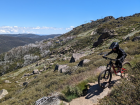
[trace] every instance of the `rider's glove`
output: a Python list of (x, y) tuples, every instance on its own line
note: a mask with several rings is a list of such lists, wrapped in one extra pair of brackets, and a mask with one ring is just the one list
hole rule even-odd
[(101, 56), (104, 58), (105, 58), (105, 56)]
[(117, 59), (117, 61), (120, 61), (120, 59)]

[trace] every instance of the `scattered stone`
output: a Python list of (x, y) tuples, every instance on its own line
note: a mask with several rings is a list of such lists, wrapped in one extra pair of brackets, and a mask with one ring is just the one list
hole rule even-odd
[(38, 63), (35, 65), (38, 66), (40, 64)]
[(28, 82), (24, 82), (23, 85), (24, 86), (28, 85)]
[(85, 59), (81, 61), (80, 61), (78, 65), (79, 66), (83, 66), (83, 65), (88, 63), (89, 62), (91, 61), (89, 59)]
[(26, 74), (23, 75), (25, 76), (30, 76), (30, 74), (28, 73)]
[(70, 105), (68, 102), (62, 101), (61, 104), (64, 105)]
[(123, 39), (126, 41), (130, 40), (130, 37), (125, 38), (127, 39)]
[(60, 105), (60, 100), (58, 96), (52, 96), (48, 97), (43, 97), (37, 100), (35, 104), (36, 105)]
[(6, 83), (12, 83), (8, 80), (3, 81)]
[(125, 45), (127, 42), (124, 42)]
[(106, 54), (106, 52), (102, 52), (97, 55), (102, 55)]
[(50, 55), (50, 58), (54, 58), (56, 56), (54, 55)]
[(132, 41), (136, 41), (140, 40), (140, 36), (137, 36), (133, 38)]
[(29, 74), (32, 75), (33, 75), (33, 73)]
[(17, 81), (15, 81), (15, 83), (20, 83)]
[(0, 90), (0, 99), (4, 97), (4, 96), (8, 94), (8, 91), (4, 89)]
[(45, 71), (47, 67), (45, 66), (43, 68)]
[(94, 31), (92, 31), (90, 35), (93, 35), (94, 33)]
[(54, 63), (50, 63), (51, 67)]
[(33, 74), (39, 74), (38, 68), (37, 70), (36, 68), (33, 72)]
[(43, 69), (41, 69), (40, 72), (43, 72)]
[(83, 54), (77, 53), (73, 53), (73, 54), (70, 60), (70, 63), (77, 61), (81, 58), (87, 55)]
[(38, 77), (39, 76), (35, 76), (34, 79)]

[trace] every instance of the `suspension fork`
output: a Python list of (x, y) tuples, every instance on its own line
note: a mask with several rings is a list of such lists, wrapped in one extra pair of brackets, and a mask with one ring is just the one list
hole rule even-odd
[[(107, 65), (106, 69), (109, 73), (107, 78), (108, 80), (109, 74), (111, 79), (112, 77), (111, 69), (112, 65), (113, 64), (107, 64)], [(106, 73), (106, 71), (104, 76), (105, 78)]]

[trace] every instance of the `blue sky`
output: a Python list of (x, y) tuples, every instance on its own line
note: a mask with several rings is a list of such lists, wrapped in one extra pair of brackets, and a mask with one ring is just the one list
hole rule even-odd
[(32, 33), (45, 35), (52, 34), (61, 34), (65, 33), (69, 31), (73, 28), (85, 23), (90, 22), (90, 20), (95, 20), (106, 17), (107, 16), (113, 16), (117, 18), (121, 16), (127, 16), (132, 15), (136, 13), (140, 13), (140, 0), (0, 0), (0, 34), (9, 34), (28, 33)]

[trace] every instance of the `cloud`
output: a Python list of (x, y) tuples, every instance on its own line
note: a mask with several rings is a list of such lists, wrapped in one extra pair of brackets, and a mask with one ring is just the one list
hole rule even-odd
[(70, 28), (66, 28), (66, 30), (71, 30), (75, 27), (73, 26), (68, 27)]
[(6, 30), (0, 30), (0, 33), (7, 33)]
[(0, 34), (12, 34), (27, 33), (42, 34), (47, 34), (62, 33), (66, 33), (64, 32), (69, 31), (73, 29), (74, 27), (75, 26), (71, 26), (67, 28), (63, 28), (53, 27), (48, 27), (44, 26), (40, 27), (41, 26), (33, 27), (25, 27), (11, 26), (1, 26), (0, 29)]

